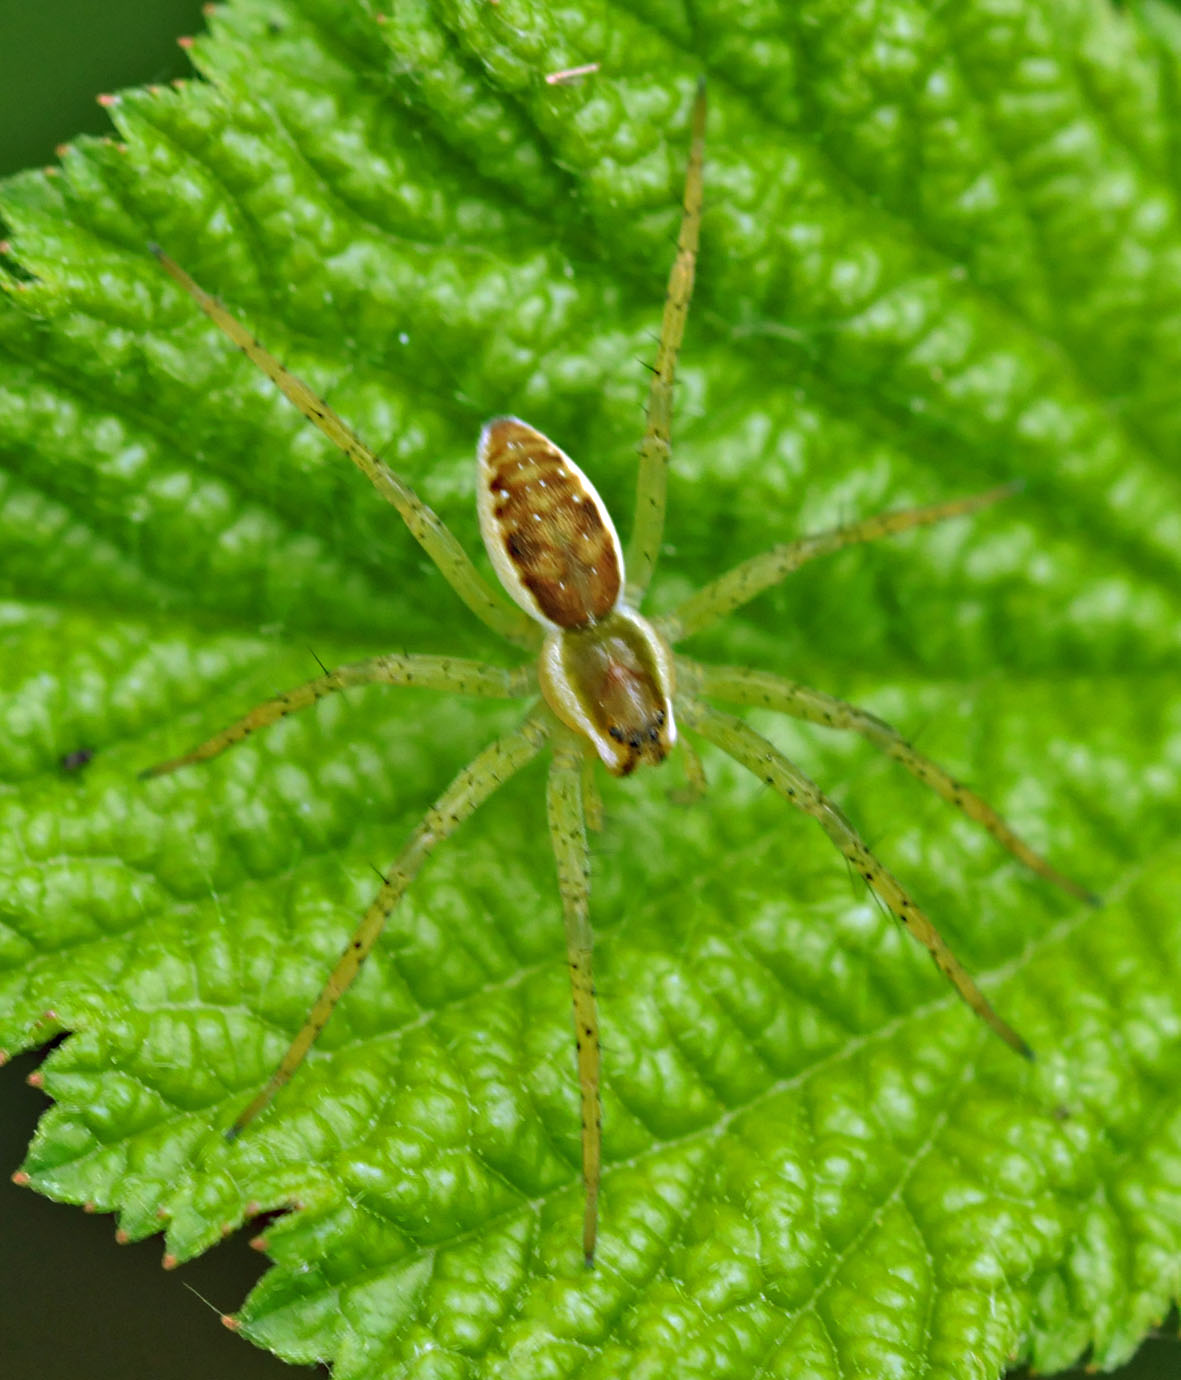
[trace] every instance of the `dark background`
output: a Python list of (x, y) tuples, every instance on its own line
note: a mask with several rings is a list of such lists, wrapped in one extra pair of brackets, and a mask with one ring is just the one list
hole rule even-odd
[(203, 27), (200, 0), (45, 0), (0, 0), (0, 175), (53, 162), (55, 147), (81, 133), (100, 134), (111, 132), (110, 122), (96, 103), (96, 95), (126, 86), (168, 81), (191, 73), (191, 67), (176, 43), (177, 36), (198, 32)]
[[(220, 1325), (215, 1313), (234, 1311), (264, 1267), (264, 1259), (250, 1250), (242, 1232), (199, 1260), (168, 1274), (160, 1268), (161, 1240), (119, 1247), (114, 1240), (114, 1220), (52, 1203), (9, 1182), (48, 1100), (24, 1082), (38, 1060), (28, 1055), (0, 1070), (0, 1366), (4, 1380), (49, 1380), (78, 1375), (95, 1380), (191, 1380), (279, 1380), (296, 1372), (233, 1336)], [(201, 4), (191, 0), (0, 0), (0, 174), (54, 162), (56, 146), (81, 133), (106, 134), (111, 126), (94, 97), (122, 86), (168, 81), (192, 71), (175, 38), (202, 28)], [(1168, 1336), (1150, 1340), (1133, 1363), (1118, 1373), (1119, 1380), (1177, 1380), (1181, 1373), (1181, 1345)], [(185, 1284), (211, 1302), (212, 1312)]]

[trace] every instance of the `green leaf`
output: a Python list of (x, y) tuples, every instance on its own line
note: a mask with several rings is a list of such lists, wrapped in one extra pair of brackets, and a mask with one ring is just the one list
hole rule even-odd
[[(292, 1361), (331, 1360), (342, 1380), (392, 1376), (997, 1376), (1008, 1362), (1117, 1364), (1178, 1296), (1181, 1237), (1181, 809), (1181, 623), (1179, 55), (1174, 11), (1073, 0), (704, 6), (396, 3), (388, 16), (337, 0), (236, 0), (195, 44), (192, 85), (124, 94), (112, 112), (120, 140), (80, 142), (55, 175), (25, 174), (0, 187), (9, 248), (0, 262), (0, 1044), (14, 1052), (70, 1031), (43, 1066), (53, 1106), (24, 1166), (38, 1191), (115, 1213), (130, 1238), (164, 1230), (171, 1258), (189, 1258), (264, 1211), (272, 1268), (239, 1313), (243, 1334)], [(1063, 869), (1106, 895), (1097, 913), (1050, 891), (868, 746), (752, 715), (847, 811), (1040, 1055), (1027, 1069), (971, 1018), (918, 952), (867, 899), (814, 826), (708, 755), (712, 792), (692, 809), (670, 802), (673, 768), (605, 786), (608, 825), (595, 846), (593, 912), (604, 1040), (605, 1169), (598, 1268), (581, 1268), (577, 1104), (562, 934), (538, 768), (524, 773), (431, 862), (297, 1077), (234, 1145), (219, 1134), (272, 1070), (397, 847), (441, 787), (515, 711), (404, 690), (335, 696), (204, 767), (142, 785), (135, 774), (326, 664), (401, 648), (514, 660), (464, 612), (381, 499), (178, 294), (145, 249), (157, 240), (360, 428), (476, 551), (471, 454), (486, 416), (520, 413), (573, 453), (627, 526), (644, 389), (678, 215), (690, 93), (704, 70), (712, 93), (702, 261), (679, 387), (669, 530), (654, 609), (772, 542), (855, 515), (1025, 479), (1022, 495), (974, 519), (819, 561), (691, 646), (703, 656), (766, 667), (868, 705), (974, 784)], [(543, 75), (591, 60), (599, 75), (555, 87)]]

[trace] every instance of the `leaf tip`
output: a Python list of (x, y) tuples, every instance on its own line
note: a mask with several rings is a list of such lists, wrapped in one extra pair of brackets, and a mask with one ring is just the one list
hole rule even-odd
[(165, 1252), (162, 1258), (161, 1265), (164, 1270), (170, 1271), (176, 1268), (179, 1263), (178, 1257), (173, 1252)]
[(24, 1187), (29, 1186), (31, 1179), (29, 1174), (25, 1171), (21, 1170), (17, 1170), (12, 1173), (11, 1178), (11, 1182), (18, 1187)]
[(237, 1333), (240, 1329), (241, 1325), (238, 1319), (232, 1315), (226, 1314), (220, 1314), (220, 1320), (224, 1328)]

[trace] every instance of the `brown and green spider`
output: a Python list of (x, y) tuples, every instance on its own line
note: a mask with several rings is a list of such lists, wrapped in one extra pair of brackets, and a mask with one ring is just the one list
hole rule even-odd
[(364, 684), (412, 685), (461, 694), (531, 701), (516, 729), (486, 746), (448, 786), (409, 837), (272, 1077), (225, 1133), (232, 1140), (259, 1114), (298, 1068), (375, 944), (388, 918), (435, 847), (548, 745), (547, 815), (564, 914), (581, 1094), (581, 1152), (585, 1199), (583, 1250), (588, 1265), (594, 1259), (601, 1166), (600, 1046), (592, 968), (587, 827), (599, 828), (601, 809), (592, 773), (596, 756), (613, 775), (626, 776), (641, 764), (659, 765), (679, 745), (692, 791), (706, 788), (700, 760), (680, 730), (687, 729), (719, 748), (817, 822), (882, 903), (928, 952), (965, 1002), (1016, 1052), (1032, 1058), (1030, 1047), (994, 1010), (921, 909), (871, 851), (845, 816), (797, 766), (740, 719), (712, 707), (707, 700), (770, 708), (821, 726), (858, 732), (986, 830), (1026, 866), (1079, 899), (1094, 899), (1021, 841), (996, 811), (873, 714), (767, 671), (702, 664), (674, 654), (672, 647), (727, 615), (810, 560), (842, 548), (975, 512), (1012, 493), (1011, 485), (973, 496), (871, 517), (773, 547), (716, 578), (670, 613), (648, 620), (639, 611), (656, 564), (664, 525), (675, 368), (693, 286), (702, 208), (705, 94), (702, 84), (695, 100), (680, 233), (668, 288), (639, 457), (635, 520), (625, 560), (613, 523), (591, 481), (554, 443), (517, 418), (499, 417), (486, 424), (478, 446), (478, 512), (484, 544), (511, 606), (485, 580), (440, 518), (319, 398), (270, 354), (178, 266), (153, 245), (164, 268), (212, 320), (365, 475), (392, 505), (463, 602), (484, 624), (532, 656), (513, 670), (450, 657), (390, 654), (338, 668), (257, 707), (192, 751), (146, 770), (151, 777), (212, 758), (253, 732), (336, 691)]

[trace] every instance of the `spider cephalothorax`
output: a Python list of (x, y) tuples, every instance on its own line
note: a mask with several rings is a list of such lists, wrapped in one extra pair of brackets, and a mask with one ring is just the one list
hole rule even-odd
[(1019, 1054), (1031, 1054), (1022, 1038), (999, 1017), (920, 908), (865, 844), (843, 814), (802, 771), (743, 721), (710, 706), (710, 699), (779, 710), (826, 727), (860, 733), (979, 824), (1024, 864), (1080, 899), (1094, 899), (1024, 844), (992, 808), (875, 716), (820, 691), (751, 668), (708, 666), (674, 654), (671, 648), (777, 583), (805, 562), (843, 547), (970, 513), (1013, 492), (1010, 488), (876, 516), (777, 546), (719, 576), (668, 614), (650, 621), (639, 613), (659, 552), (664, 520), (674, 371), (692, 290), (701, 214), (705, 97), (700, 85), (692, 115), (692, 142), (677, 255), (670, 278), (640, 455), (634, 527), (625, 561), (613, 522), (590, 480), (553, 442), (515, 417), (489, 421), (480, 438), (477, 493), (481, 530), (490, 559), (515, 609), (490, 587), (445, 525), (305, 384), (293, 376), (177, 265), (154, 248), (165, 269), (203, 310), (358, 467), (397, 509), (412, 533), (474, 615), (533, 658), (513, 671), (447, 656), (388, 655), (340, 668), (259, 706), (193, 751), (145, 771), (150, 777), (214, 756), (253, 731), (348, 686), (378, 682), (533, 701), (515, 730), (486, 746), (444, 791), (404, 846), (272, 1077), (226, 1132), (233, 1139), (296, 1071), (431, 851), (548, 744), (551, 751), (546, 810), (562, 900), (573, 997), (582, 1115), (583, 1251), (589, 1265), (595, 1249), (601, 1165), (599, 1033), (592, 975), (587, 822), (597, 827), (599, 808), (588, 767), (596, 757), (618, 777), (662, 760), (680, 745), (692, 787), (705, 788), (701, 765), (678, 725), (719, 747), (816, 822), (889, 911), (919, 941), (968, 1005)]

